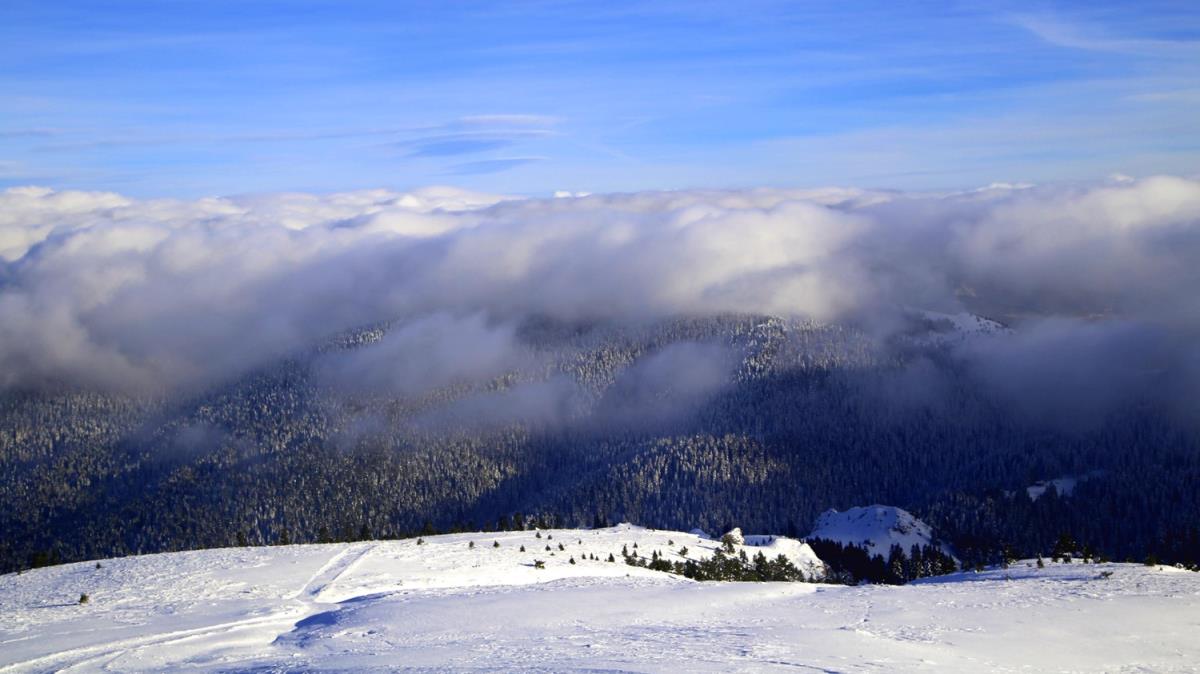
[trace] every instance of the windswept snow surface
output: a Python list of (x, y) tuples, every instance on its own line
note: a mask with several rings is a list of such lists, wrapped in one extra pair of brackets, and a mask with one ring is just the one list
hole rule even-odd
[(820, 538), (863, 547), (871, 554), (887, 558), (893, 545), (897, 543), (906, 554), (913, 545), (923, 546), (933, 544), (935, 540), (931, 527), (907, 511), (893, 506), (872, 505), (864, 507), (854, 507), (845, 511), (829, 510), (818, 517), (813, 531), (809, 534), (808, 538)]
[[(214, 550), (135, 557), (62, 566), (0, 577), (0, 671), (249, 671), (253, 672), (459, 670), (608, 671), (1195, 671), (1200, 656), (1200, 574), (1130, 565), (1019, 564), (1010, 569), (942, 577), (903, 587), (765, 583), (698, 583), (621, 563), (621, 547), (671, 555), (687, 545), (691, 557), (711, 554), (716, 542), (680, 532), (652, 531), (624, 525), (603, 530), (459, 534), (415, 540)], [(768, 544), (803, 551), (802, 543), (776, 538)], [(86, 606), (76, 603), (81, 591), (92, 597)]]

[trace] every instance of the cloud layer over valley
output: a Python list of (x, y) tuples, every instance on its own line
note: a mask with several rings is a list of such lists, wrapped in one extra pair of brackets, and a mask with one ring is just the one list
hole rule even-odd
[[(388, 322), (394, 327), (376, 344), (325, 359), (331, 382), (414, 395), (463, 380), (494, 378), (514, 368), (537, 368), (538, 356), (518, 336), (529, 318), (633, 324), (667, 317), (751, 313), (853, 323), (882, 339), (900, 330), (905, 311), (975, 312), (1009, 323), (1015, 332), (1004, 340), (985, 340), (960, 350), (981, 379), (1035, 407), (1086, 387), (1103, 407), (1150, 382), (1180, 402), (1200, 378), (1200, 181), (1175, 177), (1036, 187), (1000, 185), (962, 193), (905, 193), (846, 189), (647, 192), (552, 199), (513, 199), (440, 187), (400, 194), (379, 190), (326, 195), (282, 194), (180, 201), (138, 201), (115, 194), (18, 188), (0, 192), (0, 386), (12, 389), (66, 384), (137, 393), (199, 388), (317, 344), (347, 329)], [(652, 407), (664, 377), (697, 395), (714, 390), (729, 369), (716, 346), (685, 343), (637, 364), (614, 414), (633, 415)], [(519, 389), (506, 401), (541, 419), (549, 413), (536, 401), (560, 397), (554, 378)], [(459, 401), (464, 411), (488, 408), (486, 395)]]

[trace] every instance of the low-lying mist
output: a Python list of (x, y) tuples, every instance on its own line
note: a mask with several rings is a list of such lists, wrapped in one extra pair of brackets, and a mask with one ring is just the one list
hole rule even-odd
[[(970, 313), (989, 317), (1010, 328), (945, 346), (953, 365), (1028, 419), (1073, 425), (1133, 404), (1153, 404), (1191, 418), (1200, 380), (1200, 181), (1176, 176), (1081, 185), (997, 186), (956, 193), (907, 193), (850, 189), (646, 192), (557, 199), (513, 199), (440, 188), (404, 194), (380, 190), (328, 195), (282, 194), (186, 201), (137, 201), (114, 194), (15, 188), (0, 193), (0, 387), (10, 390), (68, 387), (144, 395), (174, 395), (200, 391), (368, 324), (389, 327), (360, 348), (324, 350), (313, 361), (314, 378), (346, 396), (420, 397), (458, 388), (447, 404), (414, 412), (409, 419), (417, 428), (560, 425), (587, 411), (626, 426), (661, 422), (698, 408), (737, 377), (747, 351), (715, 339), (689, 339), (639, 349), (611, 380), (594, 387), (562, 375), (561, 364), (587, 335), (543, 343), (522, 332), (540, 322), (568, 331), (596, 325), (632, 330), (666, 320), (751, 315), (855, 326), (885, 364), (912, 328), (913, 316)], [(953, 388), (930, 360), (909, 356), (873, 394), (917, 407), (934, 405)]]

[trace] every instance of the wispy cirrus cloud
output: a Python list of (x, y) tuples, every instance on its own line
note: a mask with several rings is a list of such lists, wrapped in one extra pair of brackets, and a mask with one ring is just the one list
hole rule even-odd
[(23, 129), (0, 129), (0, 139), (35, 138), (41, 138), (50, 137), (60, 134), (59, 130), (47, 128), (25, 128)]
[(506, 148), (525, 140), (543, 138), (553, 135), (552, 131), (539, 129), (517, 130), (435, 135), (399, 142), (398, 146), (407, 149), (409, 157), (437, 157), (479, 153)]
[(65, 151), (107, 147), (199, 144), (276, 143), (295, 141), (319, 141), (390, 136), (404, 138), (396, 143), (419, 151), (429, 146), (434, 150), (428, 156), (437, 156), (437, 145), (442, 144), (480, 142), (515, 142), (519, 139), (545, 137), (555, 133), (550, 126), (561, 121), (555, 118), (532, 115), (482, 115), (457, 118), (437, 124), (402, 126), (325, 128), (261, 130), (230, 134), (214, 133), (198, 133), (153, 135), (131, 130), (104, 131), (98, 130), (67, 132), (56, 129), (19, 129), (0, 132), (0, 138), (66, 138), (61, 141), (36, 147), (42, 151)]
[[(223, 1), (171, 4), (151, 13), (111, 13), (79, 0), (16, 4), (1, 22), (0, 116), (11, 129), (62, 128), (61, 135), (3, 137), (4, 158), (24, 161), (36, 176), (88, 175), (87, 180), (56, 182), (59, 188), (126, 189), (149, 195), (225, 194), (250, 190), (339, 190), (386, 181), (397, 187), (436, 182), (460, 159), (497, 160), (518, 155), (555, 158), (523, 172), (518, 185), (500, 171), (468, 173), (470, 188), (550, 194), (553, 190), (630, 191), (712, 185), (857, 183), (857, 176), (888, 174), (891, 187), (956, 189), (980, 182), (1018, 178), (1085, 181), (1117, 171), (1139, 175), (1181, 171), (1179, 154), (1195, 164), (1197, 123), (1184, 118), (1197, 82), (1196, 3), (1150, 0), (1140, 3), (968, 3), (948, 12), (938, 6), (852, 1), (840, 12), (810, 4), (751, 0), (747, 5), (612, 2), (602, 8), (570, 3), (520, 3), (504, 9), (446, 2), (418, 13), (373, 0), (332, 12), (292, 12), (281, 25), (278, 14), (262, 6), (227, 12)], [(875, 136), (895, 145), (891, 131), (928, 127), (932, 134), (985, 127), (999, 115), (1040, 127), (1094, 130), (1060, 137), (1050, 161), (1036, 138), (982, 149), (986, 138), (968, 138), (983, 169), (964, 178), (952, 167), (929, 167), (923, 148), (890, 156), (887, 169), (840, 139)], [(822, 141), (823, 156), (799, 155), (778, 162), (764, 147), (773, 139), (802, 137)], [(82, 51), (103, 53), (105, 58), (62, 58)], [(1119, 149), (1109, 142), (1112, 128), (1124, 134)], [(1149, 116), (1171, 119), (1142, 126)]]
[(1085, 50), (1131, 54), (1156, 57), (1193, 58), (1200, 56), (1200, 40), (1170, 39), (1124, 35), (1077, 20), (1073, 21), (1052, 15), (1017, 14), (1009, 17), (1010, 22), (1027, 30), (1047, 43), (1057, 46)]
[(397, 145), (407, 151), (407, 157), (430, 158), (484, 153), (507, 148), (522, 142), (548, 138), (559, 134), (553, 127), (561, 121), (557, 118), (538, 115), (514, 114), (493, 114), (465, 116), (431, 129), (432, 133), (400, 141)]
[(476, 175), (502, 172), (537, 162), (544, 161), (546, 157), (533, 156), (529, 157), (515, 157), (488, 159), (461, 163), (450, 166), (447, 170), (447, 175)]
[(504, 148), (512, 145), (515, 141), (509, 138), (483, 137), (435, 137), (401, 144), (410, 148), (408, 156), (412, 157), (436, 157), (478, 153)]

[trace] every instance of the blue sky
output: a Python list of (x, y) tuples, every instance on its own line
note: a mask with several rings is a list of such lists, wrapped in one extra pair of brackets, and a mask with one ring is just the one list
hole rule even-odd
[(970, 187), (996, 181), (1068, 181), (1101, 178), (1111, 174), (1200, 174), (1200, 4), (1193, 2), (1050, 3), (860, 2), (326, 2), (89, 2), (0, 2), (0, 184), (113, 190), (139, 196), (192, 196), (286, 190), (321, 191), (444, 184), (527, 195), (560, 190), (614, 191), (711, 187), (847, 185), (915, 189)]

